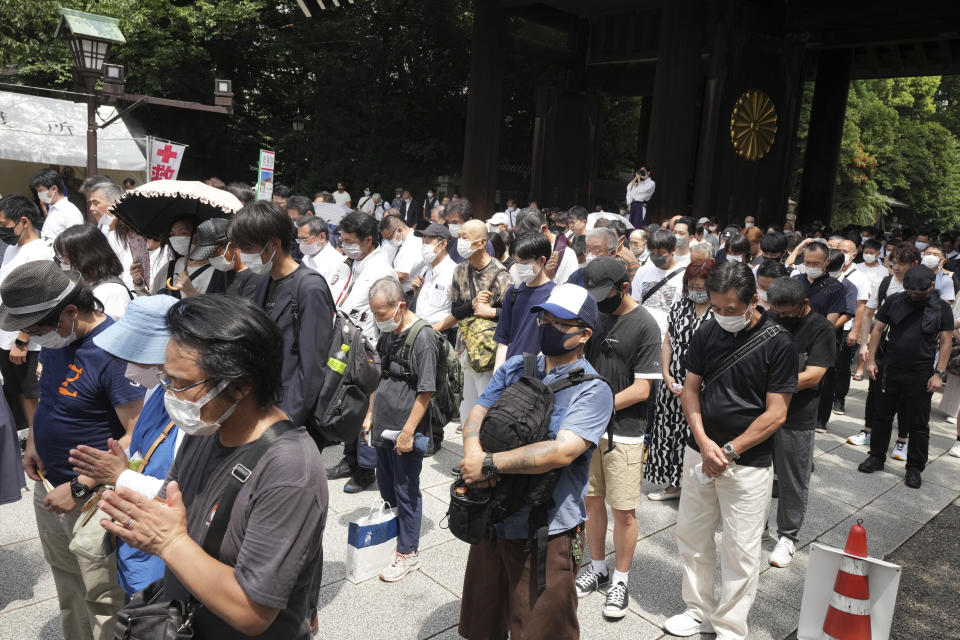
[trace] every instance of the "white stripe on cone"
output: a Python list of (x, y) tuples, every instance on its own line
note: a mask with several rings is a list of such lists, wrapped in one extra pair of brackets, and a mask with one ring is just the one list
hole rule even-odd
[(831, 606), (839, 611), (845, 612), (857, 616), (870, 616), (870, 601), (851, 598), (834, 592), (831, 602)]
[(851, 575), (861, 576), (865, 576), (869, 575), (869, 568), (868, 563), (864, 560), (860, 560), (845, 556), (841, 560), (840, 570)]

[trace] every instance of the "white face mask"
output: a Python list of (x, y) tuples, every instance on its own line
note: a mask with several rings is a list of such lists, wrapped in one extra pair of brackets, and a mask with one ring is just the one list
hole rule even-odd
[(921, 259), (921, 265), (933, 270), (937, 269), (940, 261), (938, 257), (934, 255), (924, 255)]
[(239, 401), (231, 406), (214, 423), (206, 423), (201, 418), (202, 409), (209, 401), (221, 393), (229, 384), (230, 380), (224, 380), (208, 393), (196, 401), (189, 401), (178, 398), (169, 389), (164, 394), (164, 406), (169, 416), (186, 435), (197, 436), (211, 435), (219, 429), (223, 421), (229, 418), (235, 410)]
[(591, 253), (586, 253), (585, 256), (585, 263), (589, 263), (598, 257), (595, 254)]
[(397, 248), (401, 247), (403, 241), (394, 236), (394, 237), (387, 239), (387, 242), (393, 247)]
[(748, 313), (748, 315), (740, 316), (726, 316), (716, 315), (714, 316), (719, 326), (726, 331), (732, 333), (737, 333), (746, 327), (753, 315), (753, 308)]
[(805, 267), (804, 271), (808, 278), (815, 280), (819, 278), (823, 275), (823, 268), (815, 268)]
[(72, 269), (71, 265), (67, 263), (60, 261), (60, 266), (63, 271), (71, 271)]
[(422, 258), (425, 262), (432, 263), (437, 256), (436, 249), (437, 245), (423, 243), (421, 249), (421, 254)]
[(768, 302), (767, 294), (767, 290), (760, 289), (759, 288), (757, 292), (760, 300), (764, 302)]
[(400, 323), (396, 319), (396, 315), (400, 308), (399, 302), (397, 308), (391, 318), (385, 321), (375, 321), (378, 329), (383, 333), (390, 333), (396, 330)]
[(838, 278), (842, 275), (842, 271), (832, 271), (827, 273), (829, 276), (834, 278)]
[(306, 241), (298, 239), (299, 248), (301, 252), (304, 256), (313, 256), (318, 254), (323, 248), (317, 243), (307, 243)]
[(855, 254), (844, 254), (844, 266), (848, 265), (852, 262), (855, 257)]
[(471, 248), (472, 242), (461, 238), (457, 242), (457, 249), (458, 253), (462, 258), (467, 259), (471, 257), (477, 250)]
[(109, 213), (105, 213), (101, 218), (98, 225), (101, 230), (105, 234), (109, 232), (111, 226), (116, 218), (115, 216)]
[(262, 251), (258, 253), (249, 254), (240, 252), (240, 257), (241, 263), (256, 274), (261, 274), (268, 273), (272, 268), (275, 251), (267, 261), (262, 261), (261, 256), (266, 247)]
[(460, 224), (448, 224), (448, 230), (451, 236), (454, 237), (458, 236), (461, 226)]
[(186, 255), (192, 238), (190, 236), (173, 236), (169, 238), (170, 247), (180, 256)]
[(640, 260), (644, 260), (647, 256), (647, 251), (646, 247), (642, 248), (635, 248), (631, 247), (632, 253)]
[(689, 244), (689, 236), (682, 236), (678, 234), (675, 234), (676, 244), (676, 248), (681, 249), (685, 247)]
[(371, 193), (369, 189), (365, 189), (364, 191), (364, 195), (367, 196), (369, 196)]
[(228, 261), (224, 256), (220, 255), (218, 256), (212, 256), (209, 260), (210, 264), (215, 270), (224, 272), (233, 270), (234, 266), (232, 261)]
[(709, 232), (712, 233), (716, 232), (717, 228), (716, 226), (709, 226), (708, 229)]
[(863, 258), (864, 262), (868, 264), (872, 264), (876, 262), (877, 260), (877, 255), (873, 254), (868, 254), (864, 253)]
[(427, 197), (432, 199), (434, 195), (434, 193), (432, 192), (428, 192), (427, 195)]
[(355, 260), (359, 260), (363, 258), (363, 252), (361, 249), (359, 244), (351, 244), (343, 244), (342, 247), (345, 255), (349, 258)]
[(149, 389), (158, 384), (158, 378), (157, 374), (159, 370), (156, 365), (141, 365), (130, 362), (125, 371), (125, 377), (133, 383)]
[(729, 253), (726, 257), (727, 261), (741, 263), (739, 262), (743, 262), (743, 257), (738, 255), (729, 255)]
[(925, 250), (929, 245), (930, 244), (926, 242), (916, 241), (915, 244), (916, 248), (921, 251)]
[(64, 348), (75, 341), (77, 338), (75, 330), (76, 326), (76, 321), (74, 321), (69, 335), (66, 337), (61, 336), (56, 329), (43, 335), (32, 336), (30, 340), (33, 343), (48, 349), (59, 349)]
[(526, 264), (516, 263), (516, 269), (515, 273), (518, 280), (523, 283), (528, 283), (535, 279), (540, 271), (535, 269), (535, 264)]
[(751, 228), (755, 226), (754, 223), (747, 222), (746, 224), (745, 222), (745, 228)]
[(53, 199), (52, 195), (49, 189), (48, 189), (43, 192), (37, 192), (38, 198), (45, 204), (51, 204)]

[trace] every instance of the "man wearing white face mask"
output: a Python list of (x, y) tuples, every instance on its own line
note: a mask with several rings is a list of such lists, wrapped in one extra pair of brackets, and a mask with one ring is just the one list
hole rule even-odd
[(955, 293), (952, 275), (944, 271), (942, 267), (945, 261), (945, 257), (942, 247), (937, 244), (929, 244), (922, 252), (920, 264), (930, 269), (935, 275), (935, 288), (939, 293), (942, 300), (952, 305), (955, 299)]
[(328, 228), (325, 221), (315, 216), (309, 215), (301, 218), (297, 221), (298, 233), (296, 238), (303, 257), (302, 264), (320, 273), (326, 280), (332, 296), (335, 302), (339, 300), (349, 280), (350, 268), (346, 263), (347, 257), (335, 249), (329, 241), (328, 236)]
[(245, 206), (231, 218), (227, 233), (231, 244), (240, 254), (241, 261), (255, 273), (259, 273), (257, 287), (252, 299), (276, 324), (283, 338), (283, 396), (279, 406), (295, 425), (303, 425), (314, 406), (323, 382), (326, 360), (316, 354), (327, 354), (333, 334), (334, 305), (326, 280), (307, 267), (296, 262), (290, 255), (290, 222), (285, 212), (276, 203), (259, 200)]
[(690, 262), (690, 243), (693, 239), (693, 234), (696, 230), (693, 218), (686, 216), (682, 216), (675, 221), (673, 231), (677, 241), (674, 253), (674, 257), (678, 264), (682, 266), (687, 266)]
[[(416, 311), (418, 316), (432, 324), (440, 323), (450, 314), (451, 306), (449, 294), (456, 265), (449, 257), (446, 250), (450, 237), (449, 231), (445, 225), (432, 223), (424, 231), (415, 231), (416, 235), (422, 239), (421, 257), (425, 266), (420, 274), (412, 282), (416, 296)], [(456, 343), (456, 329), (451, 337), (448, 329), (448, 338), (452, 337), (451, 344)]]
[(96, 558), (70, 550), (74, 525), (81, 515), (80, 509), (97, 488), (80, 482), (70, 460), (70, 450), (82, 444), (103, 450), (111, 437), (127, 447), (146, 390), (125, 378), (126, 363), (115, 359), (95, 344), (93, 338), (114, 324), (76, 271), (65, 272), (51, 261), (42, 260), (18, 266), (0, 283), (0, 328), (7, 331), (22, 331), (43, 348), (39, 359), (45, 373), (40, 380), (40, 399), (23, 458), (24, 470), (34, 482), (34, 508), (44, 554), (52, 568), (62, 614), (63, 636), (87, 640), (113, 637), (114, 616), (123, 602), (113, 552)]
[(535, 315), (528, 312), (532, 306), (544, 303), (556, 285), (548, 276), (544, 267), (551, 254), (550, 242), (542, 234), (528, 233), (515, 239), (511, 247), (515, 261), (516, 276), (521, 283), (510, 285), (505, 294), (501, 313), (494, 337), (498, 345), (494, 369), (496, 370), (505, 360), (517, 354), (539, 352), (539, 330)]
[(855, 304), (848, 305), (844, 286), (834, 278), (830, 276), (827, 270), (829, 250), (826, 245), (818, 242), (812, 242), (805, 246), (803, 250), (804, 273), (792, 277), (807, 284), (807, 292), (811, 308), (836, 326), (842, 315), (855, 316), (856, 311)]
[(394, 273), (404, 290), (408, 303), (412, 302), (413, 295), (412, 276), (423, 264), (421, 252), (422, 241), (406, 223), (399, 216), (387, 216), (380, 223), (379, 228), (384, 241), (396, 248), (396, 254), (393, 260)]
[(41, 239), (50, 244), (60, 232), (69, 227), (84, 223), (84, 217), (81, 211), (64, 195), (65, 191), (63, 181), (58, 172), (52, 169), (44, 169), (33, 176), (30, 181), (30, 186), (36, 193), (38, 198), (46, 207), (46, 215), (41, 233)]
[[(683, 461), (683, 483), (676, 524), (677, 544), (683, 567), (682, 590), (687, 610), (668, 619), (662, 627), (672, 635), (689, 636), (698, 633), (717, 633), (720, 638), (746, 638), (747, 618), (756, 595), (762, 538), (771, 500), (773, 435), (786, 419), (789, 402), (798, 385), (798, 350), (789, 333), (757, 307), (756, 282), (748, 265), (726, 263), (711, 271), (705, 282), (715, 316), (694, 333), (682, 364), (688, 372), (680, 400), (691, 431)], [(714, 596), (715, 563), (719, 551), (722, 575), (720, 599)], [(722, 521), (724, 535), (723, 546), (718, 550), (713, 534)]]

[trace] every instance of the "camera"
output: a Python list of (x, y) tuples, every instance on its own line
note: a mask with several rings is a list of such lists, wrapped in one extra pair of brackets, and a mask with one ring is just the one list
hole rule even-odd
[(646, 169), (640, 169), (637, 173), (638, 176), (642, 179), (646, 179), (648, 174), (647, 173)]

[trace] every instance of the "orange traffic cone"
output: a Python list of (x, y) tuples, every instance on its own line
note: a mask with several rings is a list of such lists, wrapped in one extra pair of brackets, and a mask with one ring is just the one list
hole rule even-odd
[(824, 621), (822, 640), (871, 640), (870, 600), (868, 579), (869, 565), (864, 559), (868, 557), (866, 537), (866, 532), (862, 525), (862, 520), (858, 520), (851, 528), (844, 550), (845, 556), (842, 560), (835, 583), (833, 596)]

